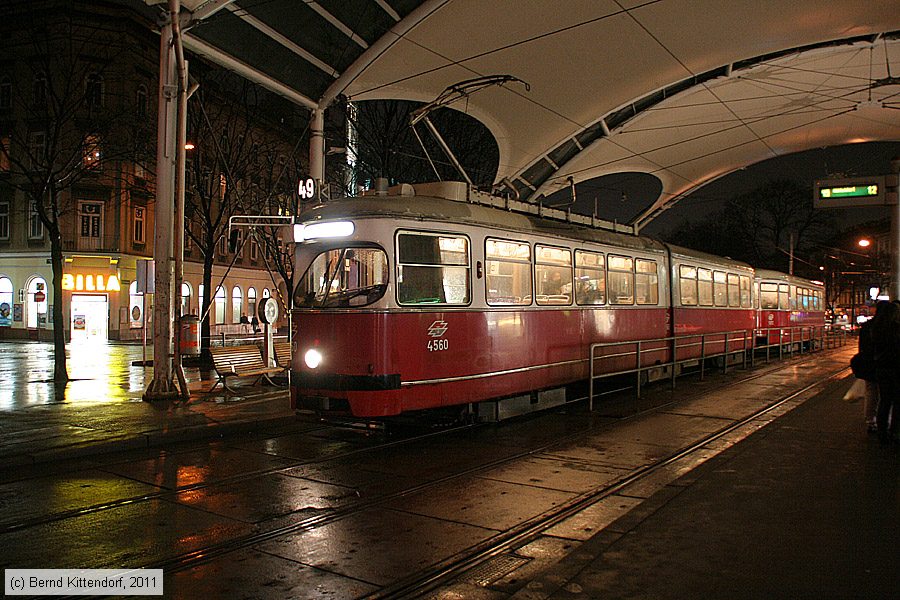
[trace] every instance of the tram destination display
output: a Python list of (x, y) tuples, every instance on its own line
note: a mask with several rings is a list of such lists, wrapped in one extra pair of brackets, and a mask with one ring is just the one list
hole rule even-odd
[(819, 180), (815, 182), (813, 203), (815, 208), (841, 208), (871, 206), (879, 206), (887, 204), (885, 190), (885, 179), (882, 175), (858, 178)]

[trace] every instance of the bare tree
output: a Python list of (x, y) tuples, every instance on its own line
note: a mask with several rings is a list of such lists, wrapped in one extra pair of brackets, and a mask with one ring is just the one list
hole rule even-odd
[(190, 103), (188, 126), (190, 138), (196, 141), (189, 159), (188, 193), (186, 197), (186, 233), (202, 255), (203, 271), (203, 296), (201, 300), (201, 347), (203, 355), (208, 355), (210, 328), (209, 306), (215, 292), (212, 275), (216, 257), (216, 248), (224, 246), (230, 217), (237, 215), (257, 214), (265, 208), (260, 203), (269, 196), (261, 192), (272, 181), (277, 165), (265, 164), (266, 157), (278, 156), (277, 148), (283, 145), (286, 131), (293, 128), (293, 124), (276, 121), (268, 94), (253, 84), (222, 71), (210, 71), (201, 83), (200, 91)]
[(50, 12), (29, 7), (15, 16), (29, 23), (5, 43), (6, 53), (19, 55), (19, 70), (13, 114), (17, 116), (6, 123), (1, 136), (0, 153), (9, 167), (8, 183), (23, 193), (47, 234), (51, 256), (53, 299), (54, 381), (64, 384), (70, 380), (66, 369), (65, 336), (62, 305), (63, 237), (74, 210), (73, 187), (87, 177), (108, 179), (117, 176), (114, 169), (110, 172), (105, 168), (124, 158), (132, 158), (136, 150), (132, 143), (141, 136), (129, 135), (126, 125), (134, 125), (133, 105), (114, 94), (123, 88), (121, 36), (94, 23), (78, 20), (67, 12)]
[[(390, 100), (386, 101), (367, 101), (356, 103), (348, 113), (348, 118), (358, 137), (358, 147), (356, 167), (358, 179), (371, 181), (378, 177), (385, 177), (392, 183), (415, 183), (442, 180), (460, 180), (459, 174), (434, 141), (423, 128), (420, 137), (428, 151), (427, 156), (410, 126), (410, 114), (421, 104), (407, 101)], [(481, 187), (488, 187), (494, 182), (499, 162), (499, 149), (490, 131), (475, 119), (453, 109), (445, 108), (431, 115), (432, 121), (475, 184)]]

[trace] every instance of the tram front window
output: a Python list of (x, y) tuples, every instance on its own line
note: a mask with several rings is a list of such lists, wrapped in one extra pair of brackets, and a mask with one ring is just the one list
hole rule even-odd
[(387, 286), (389, 269), (385, 252), (378, 248), (338, 248), (325, 251), (318, 255), (301, 278), (296, 288), (294, 298), (294, 306), (298, 308), (355, 307), (371, 304), (383, 296)]

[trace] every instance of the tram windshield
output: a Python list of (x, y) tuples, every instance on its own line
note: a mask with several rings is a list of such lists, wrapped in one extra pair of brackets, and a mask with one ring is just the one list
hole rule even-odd
[(294, 306), (298, 308), (344, 307), (356, 307), (371, 304), (383, 296), (387, 287), (389, 270), (385, 252), (379, 248), (354, 247), (330, 249), (318, 255), (301, 278), (296, 288), (294, 296)]

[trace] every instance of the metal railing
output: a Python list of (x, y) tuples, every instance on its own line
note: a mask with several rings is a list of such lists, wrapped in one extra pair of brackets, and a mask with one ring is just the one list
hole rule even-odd
[(636, 395), (640, 399), (644, 373), (655, 369), (670, 368), (670, 377), (673, 390), (678, 372), (677, 365), (698, 365), (701, 381), (705, 376), (706, 364), (709, 359), (721, 358), (723, 372), (728, 372), (729, 358), (733, 357), (731, 364), (739, 363), (746, 368), (748, 361), (752, 367), (756, 351), (765, 350), (766, 363), (770, 361), (772, 348), (777, 348), (779, 360), (786, 353), (790, 355), (841, 346), (846, 343), (846, 332), (826, 331), (825, 326), (795, 326), (683, 335), (649, 339), (597, 343), (590, 345), (589, 408), (593, 408), (595, 381), (604, 378), (634, 373), (636, 377)]

